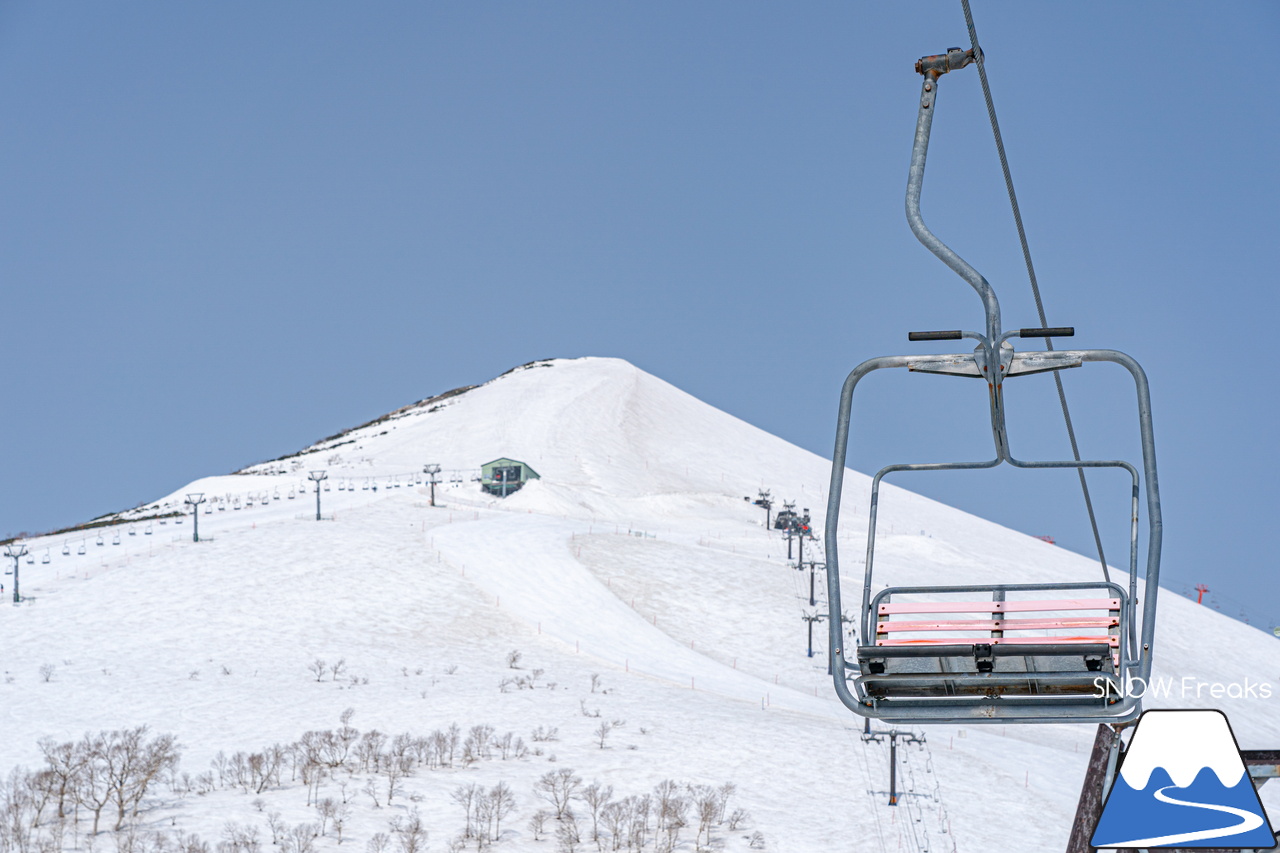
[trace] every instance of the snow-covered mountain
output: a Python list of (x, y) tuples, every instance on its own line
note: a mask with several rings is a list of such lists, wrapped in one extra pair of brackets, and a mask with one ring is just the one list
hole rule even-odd
[[(188, 781), (152, 787), (134, 826), (146, 833), (184, 831), (252, 853), (234, 833), (256, 826), (264, 849), (274, 837), (267, 824), (323, 823), (311, 801), (330, 797), (346, 810), (341, 846), (403, 842), (415, 811), (430, 834), (430, 850), (447, 850), (472, 814), (451, 796), (467, 785), (509, 785), (516, 802), (493, 845), (513, 851), (556, 850), (556, 839), (535, 840), (532, 815), (553, 806), (534, 792), (546, 773), (563, 770), (613, 787), (612, 800), (649, 793), (670, 778), (692, 799), (675, 850), (707, 843), (693, 802), (705, 786), (737, 786), (723, 812), (709, 818), (714, 846), (782, 851), (1043, 850), (1064, 848), (1094, 732), (1085, 726), (928, 727), (925, 744), (898, 746), (902, 806), (887, 807), (888, 745), (861, 741), (862, 722), (838, 705), (826, 676), (821, 625), (812, 659), (806, 653), (808, 577), (786, 565), (786, 544), (745, 497), (765, 487), (822, 517), (830, 463), (713, 408), (619, 359), (588, 358), (531, 363), (478, 387), (425, 400), (280, 460), (201, 480), (91, 530), (28, 541), (31, 558), (20, 565), (25, 605), (0, 609), (5, 677), (0, 687), (0, 770), (44, 765), (38, 740), (74, 741), (91, 732), (139, 727), (177, 736)], [(1275, 639), (1173, 594), (1161, 598), (1156, 675), (1176, 691), (1148, 706), (1223, 708), (1243, 748), (1280, 748), (1280, 646)], [(881, 498), (882, 571), (901, 584), (1091, 579), (1098, 567), (1086, 558), (891, 486)], [(444, 766), (420, 755), (400, 781), (352, 757), (305, 786), (295, 765), (263, 786), (235, 786), (225, 758), (297, 743), (307, 731), (404, 734), (423, 743), (457, 723), (461, 740), (482, 725), (493, 729), (480, 753)], [(482, 464), (501, 456), (523, 461), (541, 476), (505, 500), (485, 495), (473, 479)], [(865, 513), (866, 476), (847, 473), (845, 513)], [(64, 848), (112, 843), (67, 823)], [(574, 800), (586, 850), (595, 850), (589, 804)], [(1270, 698), (1212, 690), (1212, 685), (1270, 684)], [(421, 473), (424, 462), (443, 466), (433, 508)], [(338, 850), (339, 840), (327, 814), (314, 850)], [(318, 523), (309, 470), (328, 472)], [(202, 492), (197, 545), (183, 497)], [(862, 524), (843, 524), (844, 554), (858, 553)], [(601, 845), (610, 850), (614, 836), (598, 823)], [(1280, 792), (1262, 788), (1274, 815)]]

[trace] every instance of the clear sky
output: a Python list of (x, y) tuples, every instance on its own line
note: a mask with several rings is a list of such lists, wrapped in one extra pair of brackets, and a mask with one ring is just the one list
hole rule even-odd
[[(484, 380), (537, 357), (621, 356), (718, 407), (822, 455), (830, 455), (839, 385), (852, 366), (873, 355), (950, 350), (953, 344), (907, 344), (907, 330), (982, 326), (977, 296), (914, 241), (902, 214), (919, 87), (914, 59), (968, 43), (960, 3), (445, 3), (230, 2), (6, 3), (0, 6), (0, 373), (5, 383), (0, 432), (0, 535), (52, 529), (154, 498), (198, 477), (274, 457), (427, 395)], [(973, 3), (1050, 323), (1077, 326), (1076, 346), (1123, 349), (1142, 361), (1151, 378), (1166, 527), (1164, 583), (1179, 592), (1203, 582), (1222, 611), (1270, 626), (1280, 622), (1273, 537), (1277, 507), (1274, 253), (1280, 198), (1275, 152), (1280, 129), (1267, 70), (1280, 34), (1276, 3)], [(1037, 323), (974, 68), (943, 78), (923, 197), (931, 228), (993, 282), (1010, 328)], [(871, 380), (855, 423), (853, 467), (990, 455), (983, 389), (959, 379), (897, 375)], [(987, 474), (903, 477), (898, 483), (1087, 554), (1093, 546), (1072, 474)], [(1133, 392), (1118, 369), (1092, 365), (1064, 376), (1086, 456), (1137, 458)], [(1068, 452), (1051, 380), (1038, 376), (1009, 391), (1014, 447), (1024, 458)], [(1105, 473), (1094, 478), (1112, 564), (1124, 561), (1127, 487)]]

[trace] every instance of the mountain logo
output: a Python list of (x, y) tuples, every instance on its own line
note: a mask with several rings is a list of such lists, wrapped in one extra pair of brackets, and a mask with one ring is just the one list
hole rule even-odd
[(1143, 712), (1090, 842), (1095, 848), (1235, 848), (1274, 849), (1277, 842), (1224, 713), (1214, 710), (1154, 710)]

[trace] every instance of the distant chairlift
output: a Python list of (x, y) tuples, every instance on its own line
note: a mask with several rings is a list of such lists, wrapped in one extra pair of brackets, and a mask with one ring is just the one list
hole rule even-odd
[(99, 546), (105, 546), (104, 536), (99, 532), (96, 539), (96, 544)]
[(117, 546), (121, 544), (120, 531), (116, 530), (113, 536), (113, 546)]
[[(1122, 722), (1140, 714), (1140, 699), (1125, 687), (1134, 680), (1146, 683), (1151, 673), (1162, 532), (1148, 383), (1141, 367), (1130, 356), (1111, 350), (1015, 352), (1009, 339), (1069, 336), (1074, 330), (1037, 328), (1002, 332), (998, 300), (986, 279), (933, 235), (919, 214), (919, 199), (939, 76), (973, 62), (973, 52), (956, 49), (946, 55), (923, 58), (917, 67), (925, 76), (907, 192), (908, 219), (918, 239), (971, 286), (982, 298), (986, 315), (986, 332), (959, 331), (912, 333), (910, 340), (975, 340), (979, 345), (971, 352), (943, 355), (889, 356), (870, 359), (854, 369), (844, 383), (839, 410), (825, 530), (830, 616), (829, 648), (835, 689), (843, 704), (860, 715), (896, 723), (947, 722)], [(1128, 473), (1132, 486), (1128, 587), (1107, 580), (1051, 583), (998, 583), (945, 586), (888, 586), (873, 595), (878, 500), (883, 477), (895, 472), (987, 469), (1003, 464), (1030, 469), (1114, 468)], [(896, 464), (882, 468), (872, 479), (860, 622), (861, 646), (847, 650), (840, 627), (842, 614), (838, 531), (854, 390), (863, 376), (885, 368), (986, 380), (995, 458), (979, 462)], [(1013, 456), (1005, 419), (1003, 382), (1015, 377), (1081, 366), (1087, 362), (1110, 362), (1126, 369), (1135, 382), (1143, 471), (1124, 461), (1022, 461)], [(1139, 495), (1145, 487), (1147, 530), (1144, 607), (1138, 615)]]
[(43, 556), (41, 560), (42, 564), (49, 564), (51, 561), (51, 557), (49, 549), (47, 549)]
[(86, 546), (83, 540), (79, 546), (77, 552), (78, 555), (84, 555), (86, 552)]
[(62, 555), (66, 556), (71, 554), (70, 545), (65, 543), (61, 551)]
[(131, 525), (128, 530), (128, 536), (136, 536), (137, 532), (135, 526)]

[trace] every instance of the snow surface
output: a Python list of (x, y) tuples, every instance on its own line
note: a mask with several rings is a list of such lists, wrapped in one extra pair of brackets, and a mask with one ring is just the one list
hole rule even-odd
[[(217, 755), (295, 741), (307, 730), (336, 728), (346, 708), (356, 729), (422, 735), (454, 723), (515, 732), (543, 754), (417, 773), (391, 806), (356, 795), (343, 846), (362, 845), (394, 815), (418, 808), (438, 851), (462, 829), (463, 814), (447, 795), (462, 783), (511, 784), (519, 804), (498, 849), (549, 850), (527, 829), (536, 778), (559, 767), (614, 786), (616, 796), (649, 792), (662, 779), (738, 787), (732, 803), (752, 816), (737, 833), (718, 827), (717, 844), (740, 851), (757, 831), (774, 851), (1037, 850), (1064, 848), (1094, 732), (1086, 726), (931, 726), (924, 745), (899, 746), (903, 807), (887, 807), (888, 744), (861, 742), (862, 723), (835, 700), (823, 659), (823, 625), (815, 629), (816, 657), (805, 655), (808, 576), (786, 565), (786, 544), (745, 497), (765, 487), (822, 517), (830, 463), (722, 412), (619, 359), (536, 362), (462, 394), (413, 407), (305, 450), (297, 457), (203, 479), (128, 514), (112, 529), (29, 540), (32, 562), (20, 564), (25, 605), (0, 609), (5, 677), (0, 687), (0, 769), (41, 764), (37, 740), (140, 725), (176, 734), (183, 747), (182, 769), (195, 776)], [(1155, 675), (1175, 684), (1175, 696), (1148, 699), (1147, 707), (1222, 708), (1244, 749), (1280, 747), (1280, 646), (1274, 638), (1168, 592), (1161, 597)], [(881, 494), (879, 571), (899, 584), (1089, 580), (1099, 572), (1089, 559), (888, 485)], [(231, 789), (180, 797), (165, 790), (142, 817), (147, 828), (181, 828), (217, 841), (227, 821), (266, 825), (253, 797)], [(526, 461), (542, 476), (503, 501), (483, 495), (465, 473), (500, 455)], [(841, 541), (846, 555), (862, 552), (868, 477), (848, 471)], [(260, 796), (291, 823), (317, 820), (299, 782)], [(191, 519), (149, 518), (182, 509), (183, 495), (199, 490), (211, 499), (199, 516), (202, 543), (191, 542)], [(317, 681), (307, 668), (316, 658), (347, 663), (343, 678)], [(427, 461), (446, 469), (433, 508), (419, 473)], [(319, 523), (307, 470), (329, 472)], [(537, 689), (501, 691), (501, 681), (543, 669)], [(601, 720), (619, 722), (602, 750), (594, 733)], [(531, 743), (537, 726), (559, 728), (558, 741)], [(860, 580), (849, 568), (846, 601), (856, 601)], [(1270, 699), (1229, 687), (1269, 684)], [(514, 648), (523, 655), (515, 671), (504, 660)], [(1263, 787), (1262, 802), (1280, 803), (1280, 793)], [(331, 832), (318, 849), (339, 850)]]

